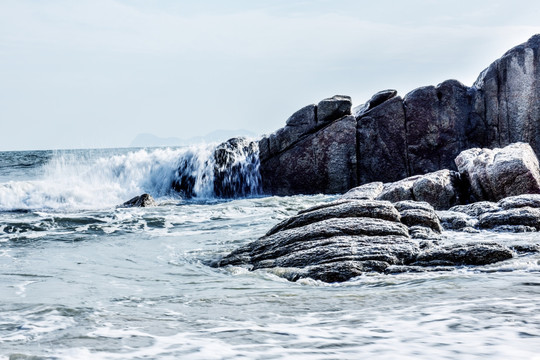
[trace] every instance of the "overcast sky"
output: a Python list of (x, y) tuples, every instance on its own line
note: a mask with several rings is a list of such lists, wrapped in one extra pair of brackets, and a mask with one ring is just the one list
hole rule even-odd
[(481, 71), (507, 50), (540, 32), (540, 1), (455, 1), (415, 0), (402, 1), (314, 0), (231, 1), (113, 0), (0, 0), (0, 150), (112, 147), (125, 147), (140, 133), (151, 133), (158, 136), (187, 138), (205, 134), (217, 129), (246, 129), (258, 134), (269, 133), (283, 126), (288, 116), (303, 106), (336, 94), (352, 95), (354, 104), (361, 104), (381, 89), (394, 88), (402, 95), (417, 87), (434, 84), (453, 77), (470, 86)]

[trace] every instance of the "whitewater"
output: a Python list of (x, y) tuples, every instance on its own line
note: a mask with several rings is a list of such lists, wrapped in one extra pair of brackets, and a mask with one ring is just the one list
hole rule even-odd
[[(451, 271), (391, 275), (367, 274), (341, 284), (327, 284), (307, 279), (294, 283), (280, 277), (279, 269), (250, 272), (240, 267), (216, 269), (205, 264), (263, 235), (271, 226), (305, 208), (336, 198), (328, 195), (276, 197), (262, 195), (256, 167), (244, 167), (250, 188), (241, 198), (226, 199), (216, 196), (213, 181), (215, 144), (179, 148), (66, 150), (48, 151), (0, 152), (0, 358), (11, 359), (342, 359), (374, 358), (381, 359), (540, 359), (540, 254), (530, 254), (492, 265), (472, 268), (461, 267)], [(527, 242), (539, 242), (538, 233), (502, 234), (485, 232), (474, 236), (497, 241), (517, 239)], [(125, 201), (147, 192), (157, 200), (156, 207), (140, 208), (118, 207)], [(172, 188), (185, 175), (194, 179), (193, 196), (187, 197)], [(455, 241), (466, 241), (470, 234), (444, 232)], [(244, 153), (234, 160), (240, 164), (249, 160)]]

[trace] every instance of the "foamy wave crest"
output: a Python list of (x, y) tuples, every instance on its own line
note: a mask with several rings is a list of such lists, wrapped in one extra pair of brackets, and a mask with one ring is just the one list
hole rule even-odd
[(174, 190), (172, 185), (182, 178), (189, 178), (191, 182), (191, 197), (206, 198), (214, 198), (214, 155), (215, 145), (201, 145), (187, 148), (140, 150), (113, 156), (89, 156), (82, 152), (74, 153), (57, 153), (44, 167), (41, 177), (28, 181), (11, 181), (0, 185), (0, 210), (12, 210), (53, 209), (57, 210), (80, 209), (95, 209), (115, 206), (137, 195), (148, 193), (157, 198), (179, 197), (182, 195)]

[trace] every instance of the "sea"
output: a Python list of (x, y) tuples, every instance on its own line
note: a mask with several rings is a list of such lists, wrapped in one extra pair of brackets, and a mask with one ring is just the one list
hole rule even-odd
[[(202, 176), (212, 169), (212, 145), (179, 148), (109, 149), (0, 152), (0, 359), (419, 359), (540, 359), (540, 254), (525, 254), (497, 264), (479, 267), (459, 267), (449, 271), (389, 275), (368, 273), (346, 282), (329, 284), (307, 279), (292, 283), (281, 277), (278, 270), (250, 271), (242, 267), (211, 268), (208, 263), (259, 237), (277, 223), (305, 208), (335, 199), (328, 195), (278, 197), (264, 195), (257, 180), (248, 194), (241, 198), (223, 199), (215, 197), (210, 176)], [(511, 234), (483, 233), (475, 234), (444, 232), (448, 240), (540, 241), (538, 233)], [(186, 198), (171, 189), (181, 163), (188, 160), (194, 165), (188, 168), (196, 180), (194, 197)], [(124, 201), (147, 192), (155, 198), (158, 206), (142, 208), (119, 207)]]

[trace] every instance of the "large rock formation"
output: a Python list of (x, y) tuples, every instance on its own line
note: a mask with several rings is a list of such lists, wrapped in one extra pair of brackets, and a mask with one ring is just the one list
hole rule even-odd
[(401, 99), (393, 89), (379, 92), (363, 105), (356, 107), (352, 117), (350, 97), (337, 96), (306, 107), (293, 114), (284, 128), (259, 141), (263, 192), (280, 195), (342, 192), (356, 185), (377, 181), (392, 182), (408, 177), (444, 169), (457, 170), (453, 160), (461, 151), (475, 147), (501, 147), (517, 141), (529, 143), (536, 154), (540, 154), (540, 35), (535, 35), (527, 42), (512, 49), (482, 72), (472, 87), (468, 87), (455, 80), (448, 80), (436, 86), (427, 86), (411, 91)]

